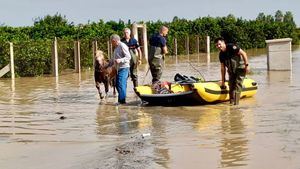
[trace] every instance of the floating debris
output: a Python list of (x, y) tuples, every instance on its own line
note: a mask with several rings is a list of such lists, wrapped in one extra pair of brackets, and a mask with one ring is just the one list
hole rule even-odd
[(142, 138), (144, 138), (152, 135), (149, 133), (144, 133), (143, 135), (142, 133)]
[(62, 116), (58, 119), (63, 120), (67, 118), (68, 117)]

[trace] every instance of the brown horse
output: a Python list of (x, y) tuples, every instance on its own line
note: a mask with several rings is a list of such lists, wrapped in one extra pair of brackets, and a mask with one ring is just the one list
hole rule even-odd
[(105, 59), (103, 53), (101, 50), (97, 50), (96, 52), (95, 61), (95, 68), (94, 75), (96, 86), (97, 89), (101, 100), (102, 99), (105, 97), (102, 94), (100, 86), (101, 83), (103, 83), (105, 88), (106, 97), (108, 96), (107, 94), (109, 90), (109, 86), (111, 86), (113, 87), (113, 91), (114, 97), (116, 94), (116, 89), (115, 91), (116, 85), (116, 77), (117, 71), (115, 65), (109, 66), (108, 60), (107, 62)]

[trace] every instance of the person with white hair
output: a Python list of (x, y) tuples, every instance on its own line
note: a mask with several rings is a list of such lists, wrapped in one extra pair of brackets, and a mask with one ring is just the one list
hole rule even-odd
[(129, 73), (130, 61), (131, 57), (128, 46), (122, 42), (121, 43), (119, 35), (113, 34), (110, 39), (112, 44), (114, 48), (114, 52), (112, 57), (110, 61), (110, 65), (111, 65), (116, 62), (117, 66), (116, 86), (118, 93), (118, 104), (125, 104), (126, 102), (127, 82), (128, 77)]
[(122, 37), (121, 42), (125, 43), (129, 48), (129, 51), (131, 55), (130, 66), (130, 76), (133, 83), (133, 87), (137, 87), (138, 85), (138, 79), (137, 70), (137, 66), (141, 64), (142, 54), (140, 47), (137, 40), (135, 38), (131, 37), (131, 31), (129, 28), (125, 28), (123, 32), (124, 34), (123, 39)]

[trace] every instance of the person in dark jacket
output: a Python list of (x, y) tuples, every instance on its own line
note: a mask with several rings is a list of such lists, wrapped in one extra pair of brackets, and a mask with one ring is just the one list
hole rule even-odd
[(229, 87), (230, 103), (235, 105), (239, 105), (240, 94), (242, 90), (242, 84), (246, 74), (247, 73), (249, 72), (249, 67), (248, 58), (246, 52), (244, 51), (239, 47), (235, 44), (231, 44), (231, 43), (226, 44), (224, 39), (222, 38), (218, 38), (216, 39), (215, 40), (215, 44), (217, 48), (218, 48), (220, 52), (219, 54), (219, 58), (221, 65), (221, 88), (225, 88), (225, 80), (226, 68), (228, 73), (229, 79), (228, 83)]
[(137, 66), (141, 64), (142, 54), (140, 47), (137, 40), (129, 35), (131, 35), (131, 32), (129, 28), (125, 28), (123, 32), (124, 34), (123, 39), (122, 37), (121, 42), (125, 43), (128, 46), (130, 54), (131, 54), (130, 67), (130, 76), (133, 83), (133, 86), (136, 87), (138, 86), (138, 79), (137, 70)]
[(162, 26), (160, 29), (159, 33), (154, 34), (150, 39), (150, 46), (148, 62), (149, 62), (150, 69), (152, 76), (152, 82), (153, 84), (160, 80), (162, 73), (162, 67), (164, 56), (164, 55), (168, 53), (168, 51), (166, 43), (167, 42), (165, 37), (168, 33), (169, 29), (165, 26)]

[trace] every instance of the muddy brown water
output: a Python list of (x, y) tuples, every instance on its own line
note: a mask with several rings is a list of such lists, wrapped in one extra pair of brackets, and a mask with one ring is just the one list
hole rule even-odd
[[(300, 169), (300, 80), (300, 47), (295, 47), (293, 51), (293, 71), (267, 71), (266, 50), (251, 50), (247, 51), (250, 56), (250, 64), (252, 72), (249, 76), (258, 82), (259, 88), (255, 97), (240, 100), (240, 106), (230, 106), (227, 102), (213, 105), (169, 107), (140, 105), (139, 99), (134, 94), (131, 81), (128, 81), (128, 105), (115, 106), (116, 99), (110, 94), (106, 101), (100, 102), (94, 84), (92, 71), (86, 71), (80, 74), (66, 73), (57, 78), (50, 77), (18, 78), (14, 81), (0, 78), (0, 169), (85, 169), (108, 168), (197, 168), (213, 169), (218, 168), (245, 168)], [(206, 65), (205, 60), (205, 55), (184, 57), (178, 60), (174, 58), (167, 58), (162, 79), (171, 81), (176, 72), (188, 75), (200, 76), (195, 68), (203, 74), (207, 80), (218, 80), (220, 76), (216, 54), (212, 54), (212, 64)], [(150, 73), (145, 77), (147, 69), (142, 65), (139, 70), (140, 80), (146, 83), (150, 82)]]

